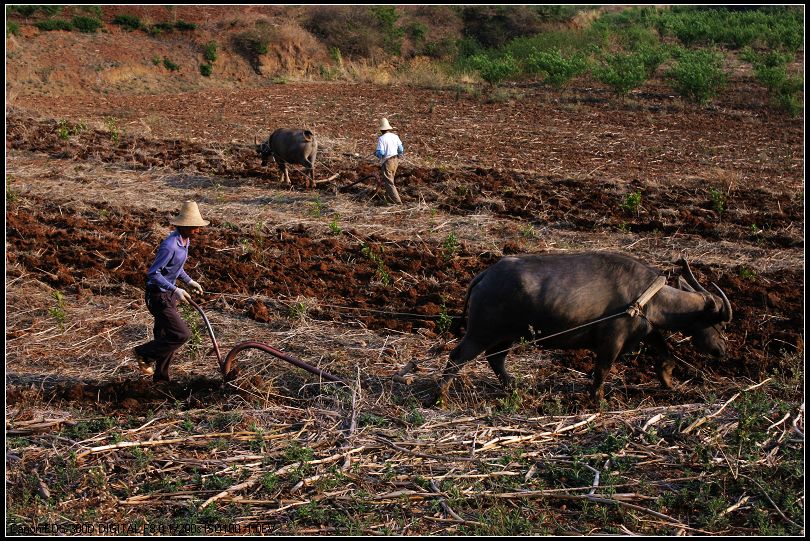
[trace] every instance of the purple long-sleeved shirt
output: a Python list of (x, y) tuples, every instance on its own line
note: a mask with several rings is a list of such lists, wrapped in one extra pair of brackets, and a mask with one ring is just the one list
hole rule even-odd
[(184, 246), (179, 232), (175, 230), (160, 244), (155, 260), (149, 269), (147, 275), (147, 286), (157, 287), (162, 291), (173, 291), (177, 289), (175, 282), (179, 278), (187, 284), (193, 280), (183, 271), (183, 266), (188, 256), (188, 246)]

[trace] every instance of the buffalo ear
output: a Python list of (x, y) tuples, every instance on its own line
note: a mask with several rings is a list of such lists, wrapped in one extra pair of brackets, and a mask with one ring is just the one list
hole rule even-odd
[(678, 280), (679, 289), (686, 291), (693, 292), (695, 291), (695, 289), (691, 287), (687, 281), (681, 276), (680, 277), (679, 275)]

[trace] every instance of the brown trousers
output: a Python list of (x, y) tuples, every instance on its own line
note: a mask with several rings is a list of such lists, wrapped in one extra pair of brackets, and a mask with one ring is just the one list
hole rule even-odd
[(176, 351), (186, 343), (191, 336), (191, 331), (177, 310), (177, 301), (172, 292), (162, 292), (158, 289), (147, 288), (145, 297), (148, 310), (155, 317), (153, 340), (135, 348), (135, 352), (142, 357), (155, 362), (155, 372), (153, 377), (154, 381), (169, 380), (169, 365)]
[(381, 166), (382, 177), (384, 186), (386, 190), (386, 199), (390, 202), (401, 204), (402, 202), (398, 193), (394, 180), (395, 175), (399, 162), (398, 156), (394, 156), (387, 159)]

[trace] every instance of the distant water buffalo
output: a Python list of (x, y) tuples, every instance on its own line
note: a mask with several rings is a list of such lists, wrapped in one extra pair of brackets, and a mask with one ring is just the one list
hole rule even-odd
[(262, 166), (266, 166), (271, 156), (278, 165), (282, 180), (291, 185), (287, 167), (287, 163), (303, 165), (306, 167), (306, 189), (315, 188), (314, 169), (318, 146), (314, 133), (309, 130), (285, 128), (279, 128), (272, 133), (267, 140), (260, 144), (256, 143), (256, 153), (262, 160)]
[[(441, 380), (429, 406), (446, 397), (450, 383), (465, 363), (486, 351), (488, 363), (504, 386), (511, 386), (511, 378), (505, 368), (507, 350), (522, 339), (536, 340), (617, 314), (621, 315), (542, 341), (541, 346), (553, 349), (585, 349), (595, 352), (596, 359), (591, 396), (597, 401), (603, 398), (603, 383), (617, 357), (633, 349), (643, 340), (657, 352), (656, 369), (661, 385), (672, 389), (671, 373), (674, 367), (663, 331), (677, 331), (692, 337), (692, 343), (699, 351), (719, 357), (725, 355), (724, 325), (732, 319), (731, 304), (723, 292), (715, 285), (718, 295), (710, 293), (697, 282), (686, 261), (682, 260), (685, 278), (679, 277), (679, 287), (667, 286), (657, 270), (634, 258), (625, 255), (603, 252), (568, 254), (526, 255), (505, 257), (476, 276), (470, 284), (465, 301), (468, 318), (465, 336), (451, 352)], [(623, 314), (649, 289), (658, 279), (660, 287), (637, 315)]]

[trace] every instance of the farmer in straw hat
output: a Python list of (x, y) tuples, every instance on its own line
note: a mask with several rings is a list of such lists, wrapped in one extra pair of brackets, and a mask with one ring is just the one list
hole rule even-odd
[(200, 212), (196, 203), (192, 201), (184, 201), (179, 216), (169, 223), (177, 227), (159, 246), (156, 258), (147, 273), (146, 288), (146, 306), (155, 319), (153, 340), (134, 348), (134, 353), (140, 369), (146, 375), (153, 375), (153, 381), (169, 381), (169, 365), (175, 352), (190, 339), (191, 333), (187, 325), (177, 310), (177, 301), (187, 302), (192, 298), (187, 291), (174, 285), (178, 278), (199, 294), (203, 294), (203, 288), (186, 274), (183, 267), (188, 255), (190, 241), (199, 231), (201, 227), (207, 226), (210, 222), (202, 219)]
[(395, 184), (394, 179), (397, 168), (399, 164), (399, 157), (404, 154), (404, 149), (403, 144), (399, 137), (392, 132), (393, 128), (389, 123), (387, 118), (382, 118), (379, 129), (382, 135), (378, 138), (375, 154), (380, 160), (381, 171), (386, 191), (386, 199), (390, 202), (400, 204), (402, 203)]

